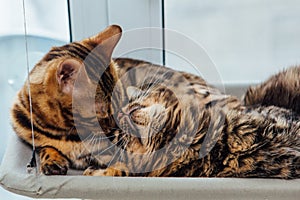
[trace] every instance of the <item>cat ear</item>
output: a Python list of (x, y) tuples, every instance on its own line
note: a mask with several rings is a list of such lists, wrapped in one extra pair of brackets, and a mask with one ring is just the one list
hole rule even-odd
[(66, 94), (72, 94), (73, 92), (75, 82), (76, 80), (76, 87), (80, 88), (80, 87), (85, 85), (89, 83), (89, 79), (87, 75), (87, 73), (83, 64), (75, 59), (67, 59), (62, 62), (58, 68), (56, 76), (57, 76), (57, 80), (59, 85), (62, 92)]
[(90, 38), (89, 39), (98, 44), (101, 45), (101, 48), (103, 52), (107, 57), (107, 58), (111, 58), (112, 57), (112, 53), (114, 49), (121, 37), (122, 31), (121, 27), (117, 25), (113, 25), (109, 26), (104, 30), (98, 34)]
[(133, 99), (138, 97), (138, 95), (140, 95), (142, 91), (138, 88), (133, 86), (130, 86), (126, 88), (127, 95), (129, 99)]

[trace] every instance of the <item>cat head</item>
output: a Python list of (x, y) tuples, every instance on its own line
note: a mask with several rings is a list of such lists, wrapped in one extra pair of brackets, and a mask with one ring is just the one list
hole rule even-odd
[(176, 97), (173, 92), (169, 89), (165, 87), (156, 86), (152, 87), (141, 88), (130, 86), (126, 89), (129, 100), (128, 104), (121, 109), (118, 113), (116, 117), (120, 128), (126, 133), (134, 136), (140, 138), (141, 141), (145, 146), (156, 143), (159, 144), (161, 139), (163, 139), (164, 135), (170, 128), (175, 127), (176, 120), (180, 119), (173, 115), (180, 115), (180, 109), (176, 106), (178, 106), (178, 101)]
[[(35, 109), (40, 108), (40, 116), (51, 121), (58, 126), (63, 124), (58, 121), (63, 119), (59, 110), (66, 110), (63, 112), (73, 112), (73, 116), (86, 119), (93, 117), (97, 112), (97, 117), (102, 118), (106, 117), (109, 113), (109, 97), (116, 81), (117, 77), (111, 57), (114, 49), (120, 39), (122, 30), (118, 25), (112, 25), (96, 35), (78, 42), (73, 42), (60, 47), (53, 47), (33, 69), (30, 73), (30, 82), (33, 105)], [(22, 91), (27, 93), (26, 83)], [(89, 121), (97, 122), (95, 119)], [(73, 105), (76, 100), (76, 106)], [(52, 108), (56, 105), (58, 108)]]

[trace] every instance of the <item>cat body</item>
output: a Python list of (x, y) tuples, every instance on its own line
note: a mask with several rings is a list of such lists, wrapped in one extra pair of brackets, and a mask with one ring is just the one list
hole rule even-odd
[(124, 134), (130, 134), (140, 139), (144, 149), (142, 154), (132, 154), (128, 148), (122, 152), (117, 163), (105, 169), (90, 169), (86, 171), (86, 175), (116, 176), (174, 176), (197, 177), (262, 177), (285, 178), (300, 178), (300, 124), (298, 119), (286, 119), (285, 115), (292, 115), (291, 111), (273, 106), (250, 109), (242, 106), (237, 99), (229, 96), (223, 96), (203, 104), (203, 96), (192, 95), (184, 97), (185, 101), (180, 103), (176, 96), (168, 87), (154, 86), (145, 90), (135, 89), (134, 93), (130, 91), (132, 99), (120, 112), (119, 117), (119, 124)]

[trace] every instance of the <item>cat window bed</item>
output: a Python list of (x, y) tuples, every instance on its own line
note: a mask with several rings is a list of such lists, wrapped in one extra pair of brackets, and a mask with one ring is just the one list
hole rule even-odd
[(239, 199), (299, 199), (300, 193), (300, 179), (296, 180), (260, 179), (217, 178), (152, 178), (130, 177), (93, 177), (81, 176), (82, 171), (70, 170), (67, 176), (48, 176), (37, 174), (28, 174), (26, 170), (26, 165), (31, 154), (32, 150), (20, 141), (15, 134), (12, 134), (6, 153), (2, 162), (0, 178), (1, 186), (10, 191), (18, 194), (35, 198), (70, 198), (93, 199), (135, 199), (139, 197), (143, 199)]

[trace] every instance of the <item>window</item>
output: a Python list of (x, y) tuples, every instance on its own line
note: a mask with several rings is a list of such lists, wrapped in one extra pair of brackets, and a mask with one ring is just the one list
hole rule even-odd
[[(233, 0), (229, 2), (215, 0), (193, 1), (191, 0), (185, 1), (167, 0), (165, 5), (166, 21), (166, 27), (178, 31), (191, 38), (204, 47), (216, 65), (216, 67), (224, 83), (255, 83), (264, 80), (272, 74), (283, 68), (300, 63), (300, 53), (299, 49), (300, 43), (300, 11), (299, 13), (300, 2), (296, 0), (281, 1), (279, 0), (247, 0), (245, 1)], [(171, 57), (167, 57), (167, 64), (174, 66), (180, 66), (182, 63)], [(210, 80), (211, 76), (206, 78)]]

